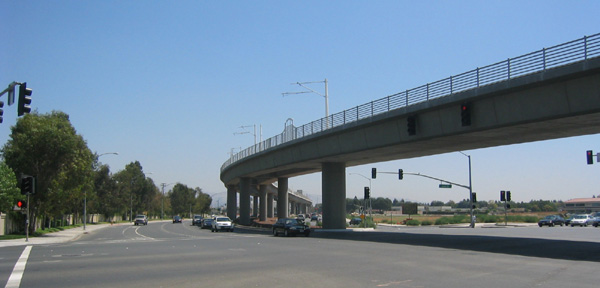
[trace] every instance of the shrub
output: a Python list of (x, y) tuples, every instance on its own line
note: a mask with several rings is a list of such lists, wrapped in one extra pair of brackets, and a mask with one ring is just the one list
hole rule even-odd
[(421, 226), (429, 226), (434, 225), (432, 224), (434, 223), (429, 220), (425, 220), (421, 222)]
[(414, 220), (410, 220), (406, 221), (406, 225), (411, 226), (418, 226), (422, 223), (418, 220), (412, 219)]

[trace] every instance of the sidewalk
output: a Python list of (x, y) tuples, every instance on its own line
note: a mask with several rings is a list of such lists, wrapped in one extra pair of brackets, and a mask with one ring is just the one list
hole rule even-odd
[(105, 228), (110, 226), (110, 224), (98, 224), (96, 225), (86, 225), (86, 229), (84, 232), (83, 227), (74, 228), (52, 233), (49, 233), (39, 237), (29, 237), (29, 241), (26, 242), (25, 238), (20, 239), (6, 240), (0, 240), (0, 247), (18, 246), (25, 245), (40, 245), (49, 244), (62, 243), (74, 240), (78, 238), (83, 235), (99, 229)]

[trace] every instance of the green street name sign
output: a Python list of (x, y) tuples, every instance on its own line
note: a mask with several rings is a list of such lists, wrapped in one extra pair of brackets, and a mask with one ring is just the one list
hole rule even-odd
[(452, 188), (452, 185), (450, 184), (439, 184), (439, 188)]

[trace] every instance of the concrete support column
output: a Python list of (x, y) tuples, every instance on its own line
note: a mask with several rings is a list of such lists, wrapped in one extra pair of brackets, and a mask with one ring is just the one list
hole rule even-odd
[(284, 218), (288, 217), (288, 183), (288, 178), (278, 178), (278, 191), (277, 210), (278, 218)]
[(245, 225), (250, 225), (250, 190), (251, 178), (241, 178), (240, 183), (240, 224)]
[(237, 191), (235, 185), (228, 185), (227, 188), (227, 215), (230, 219), (235, 220), (237, 215)]
[(345, 163), (322, 163), (322, 179), (323, 229), (346, 229), (345, 207), (346, 203)]
[(270, 218), (274, 217), (274, 202), (273, 204), (274, 199), (274, 195), (272, 194), (268, 194), (267, 197), (267, 217)]
[(267, 201), (268, 203), (267, 196), (267, 186), (265, 185), (261, 185), (259, 186), (260, 200), (260, 209), (259, 216), (260, 216), (259, 220), (262, 221), (266, 221), (267, 217)]
[(256, 217), (259, 211), (259, 197), (257, 196), (253, 196), (253, 203), (252, 216), (255, 217)]

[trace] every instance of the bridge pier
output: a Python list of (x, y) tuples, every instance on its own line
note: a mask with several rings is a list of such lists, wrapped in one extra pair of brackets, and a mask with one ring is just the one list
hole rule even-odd
[(260, 185), (259, 187), (260, 201), (260, 205), (259, 220), (262, 221), (266, 221), (267, 217), (267, 190), (267, 186), (265, 185)]
[(251, 212), (252, 217), (257, 217), (259, 212), (259, 197), (258, 195), (254, 195), (252, 198), (252, 204), (253, 202), (252, 214)]
[(235, 185), (228, 185), (227, 188), (227, 215), (230, 219), (234, 220), (236, 219), (237, 209), (237, 191)]
[(251, 178), (244, 177), (240, 179), (240, 209), (239, 207), (240, 213), (240, 224), (245, 225), (250, 225), (250, 200)]
[(288, 182), (288, 178), (285, 178), (281, 177), (283, 178), (278, 178), (278, 191), (277, 210), (277, 214), (278, 218), (284, 218), (288, 217)]
[(323, 219), (322, 221), (324, 229), (346, 229), (346, 215), (345, 211), (346, 201), (346, 182), (345, 163), (329, 163), (322, 163), (322, 193)]
[(267, 217), (270, 218), (274, 217), (274, 195), (272, 194), (268, 194), (267, 197)]

